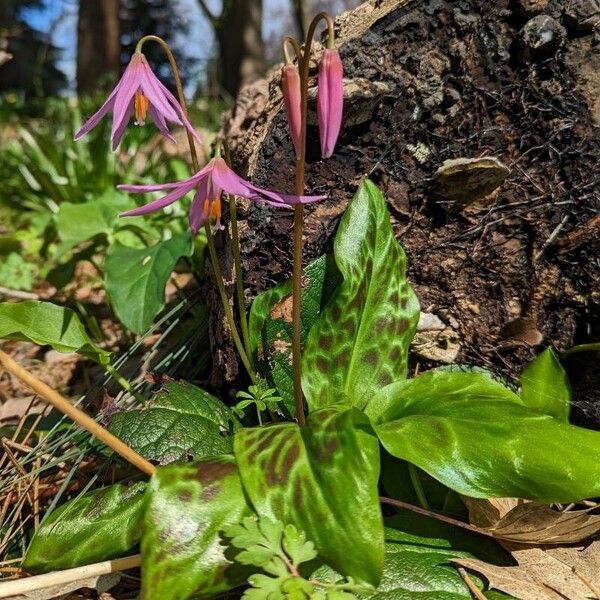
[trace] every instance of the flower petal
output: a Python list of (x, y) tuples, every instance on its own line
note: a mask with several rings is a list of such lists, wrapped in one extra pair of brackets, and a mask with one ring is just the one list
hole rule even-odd
[(192, 125), (176, 97), (163, 85), (161, 81), (157, 79), (157, 84), (165, 96), (168, 101), (178, 113), (185, 128), (191, 133), (198, 143), (203, 144), (202, 138)]
[(210, 170), (212, 168), (210, 162), (202, 168), (202, 169), (192, 176), (184, 180), (159, 184), (138, 185), (128, 184), (121, 184), (117, 185), (117, 189), (124, 191), (136, 193), (160, 191), (168, 189), (173, 189), (190, 184), (193, 186), (197, 185), (206, 175)]
[(300, 155), (301, 133), (301, 106), (300, 79), (298, 69), (295, 65), (287, 64), (282, 69), (281, 85), (287, 119), (290, 132), (296, 155)]
[(164, 87), (148, 66), (148, 68), (144, 70), (141, 85), (142, 89), (149, 101), (164, 118), (178, 125), (183, 124), (176, 110), (168, 102), (166, 95), (161, 87)]
[(187, 185), (181, 185), (162, 198), (155, 200), (137, 208), (121, 213), (120, 216), (136, 216), (150, 213), (162, 209), (178, 200), (190, 191), (195, 187), (194, 183), (189, 184), (189, 179)]
[(153, 121), (156, 125), (160, 132), (168, 139), (172, 142), (176, 144), (176, 140), (169, 130), (165, 119), (161, 113), (157, 111), (157, 110), (153, 104), (150, 104), (148, 111)]
[(104, 116), (112, 109), (113, 109), (115, 96), (118, 90), (120, 83), (118, 83), (112, 91), (106, 100), (102, 105), (97, 112), (92, 115), (74, 135), (74, 140), (78, 140), (85, 135), (90, 132), (93, 128), (97, 126)]
[(331, 48), (324, 49), (322, 58), (319, 64), (317, 98), (317, 108), (322, 158), (327, 158), (332, 156), (341, 127), (343, 108), (343, 66), (338, 51)]
[(120, 142), (123, 135), (128, 125), (134, 109), (133, 104), (131, 102), (125, 116), (120, 125), (117, 129), (113, 134), (111, 138), (112, 150), (115, 151)]
[(132, 104), (135, 93), (140, 86), (142, 74), (142, 64), (147, 59), (141, 54), (135, 52), (121, 79), (118, 91), (115, 98), (111, 136), (114, 145), (115, 134), (122, 124), (128, 112), (128, 108)]
[(190, 208), (188, 217), (191, 231), (195, 235), (206, 221), (209, 217), (209, 213), (207, 201), (208, 182), (208, 178), (204, 178), (199, 184)]

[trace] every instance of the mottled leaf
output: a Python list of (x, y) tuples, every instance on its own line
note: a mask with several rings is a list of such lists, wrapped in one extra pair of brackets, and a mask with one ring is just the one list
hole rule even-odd
[(230, 453), (232, 449), (232, 431), (237, 424), (237, 420), (230, 409), (219, 400), (205, 391), (189, 383), (170, 381), (155, 396), (150, 406), (139, 411), (122, 412), (113, 415), (110, 426), (110, 431), (147, 459), (156, 461), (163, 465), (178, 460), (199, 459), (204, 457)]
[(552, 348), (548, 348), (529, 364), (521, 375), (521, 397), (524, 403), (531, 408), (542, 412), (564, 422), (568, 422), (570, 403), (570, 390), (567, 375)]
[(104, 264), (106, 289), (119, 319), (131, 331), (141, 334), (147, 330), (156, 315), (162, 310), (165, 300), (165, 286), (179, 259), (184, 256), (192, 256), (193, 246), (189, 231), (175, 235), (171, 239), (160, 242), (148, 248), (132, 248), (116, 243), (109, 247)]
[(135, 546), (140, 541), (143, 510), (145, 483), (140, 482), (129, 486), (118, 484), (92, 491), (67, 502), (52, 512), (43, 522), (34, 535), (25, 557), (23, 569), (33, 572), (45, 572), (74, 567), (119, 557)]
[(406, 258), (403, 250), (394, 237), (385, 201), (377, 187), (367, 179), (361, 185), (342, 218), (334, 243), (335, 260), (344, 280), (309, 333), (304, 351), (302, 385), (311, 410), (339, 403), (343, 397), (356, 407), (363, 408), (374, 392), (406, 375), (408, 348), (417, 325), (419, 309), (417, 298), (406, 280)]
[(234, 449), (246, 493), (257, 514), (296, 526), (314, 543), (320, 557), (345, 575), (376, 585), (381, 575), (383, 556), (383, 534), (377, 487), (379, 472), (379, 448), (368, 421), (362, 413), (354, 409), (333, 407), (311, 413), (303, 429), (292, 423), (277, 424), (267, 427), (241, 429), (235, 434)]
[(185, 600), (189, 598), (208, 598), (216, 596), (243, 583), (250, 573), (227, 558), (225, 552), (227, 544), (223, 537), (224, 530), (251, 514), (246, 502), (234, 457), (222, 456), (187, 464), (159, 467), (150, 482), (149, 498), (145, 515), (142, 542), (142, 597), (146, 600)]
[(521, 497), (546, 503), (574, 501), (600, 495), (600, 433), (571, 425), (525, 406), (520, 397), (484, 373), (446, 370), (427, 372), (414, 379), (395, 383), (384, 389), (367, 408), (367, 412), (374, 420), (374, 427), (383, 445), (390, 454), (413, 463), (454, 490), (472, 497)]
[(26, 300), (28, 301), (0, 303), (0, 338), (18, 340), (27, 340), (39, 345), (50, 345), (56, 350), (62, 352), (76, 352), (102, 364), (107, 364), (110, 360), (110, 353), (96, 346), (89, 337), (78, 317), (71, 309), (46, 302)]

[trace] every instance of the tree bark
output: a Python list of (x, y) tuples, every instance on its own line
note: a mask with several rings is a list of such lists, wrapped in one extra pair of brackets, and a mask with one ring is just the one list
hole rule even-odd
[(100, 82), (107, 76), (114, 80), (119, 74), (120, 68), (120, 40), (118, 12), (119, 8), (119, 0), (80, 0), (79, 6), (77, 46), (77, 66), (76, 70), (77, 90), (79, 94), (92, 93), (97, 90)]
[[(568, 1), (537, 2), (533, 13), (524, 14), (518, 1), (456, 0), (372, 0), (337, 18), (338, 45), (345, 70), (345, 109), (342, 133), (333, 158), (321, 161), (314, 113), (308, 141), (307, 193), (330, 195), (327, 201), (308, 207), (305, 225), (306, 262), (329, 250), (336, 226), (359, 182), (366, 176), (378, 183), (387, 198), (394, 228), (410, 259), (409, 279), (420, 299), (422, 310), (438, 316), (444, 328), (412, 347), (421, 368), (449, 361), (490, 367), (514, 378), (538, 350), (549, 344), (559, 348), (600, 339), (600, 178), (596, 169), (600, 148), (600, 59), (596, 47), (600, 15), (590, 9), (582, 18), (568, 16)], [(259, 185), (286, 192), (293, 190), (294, 155), (281, 102), (278, 66), (263, 80), (242, 90), (233, 113), (222, 132), (232, 144), (237, 168)], [(291, 276), (291, 218), (290, 214), (254, 204), (245, 207), (243, 248), (248, 298)], [(438, 353), (426, 350), (429, 343)]]

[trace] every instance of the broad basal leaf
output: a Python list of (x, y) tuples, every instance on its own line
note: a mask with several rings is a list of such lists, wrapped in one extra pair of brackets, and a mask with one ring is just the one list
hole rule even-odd
[(256, 513), (297, 527), (314, 543), (320, 558), (345, 575), (376, 585), (381, 575), (383, 559), (383, 534), (377, 487), (379, 472), (379, 448), (367, 418), (357, 410), (332, 407), (311, 413), (303, 429), (292, 423), (279, 424), (266, 427), (242, 429), (235, 434), (234, 449), (245, 491)]
[(142, 597), (146, 600), (185, 600), (189, 598), (207, 598), (214, 597), (243, 583), (249, 574), (225, 557), (226, 542), (223, 538), (223, 531), (252, 513), (246, 503), (234, 458), (223, 456), (203, 460), (193, 464), (173, 465), (158, 468), (151, 480), (142, 541)]
[(416, 465), (454, 490), (472, 497), (516, 497), (537, 500), (544, 503), (573, 501), (600, 495), (600, 433), (573, 426), (526, 406), (519, 397), (501, 384), (483, 373), (446, 370), (428, 372), (412, 380), (398, 382), (385, 388), (366, 410), (375, 420), (374, 428), (387, 451)]
[(78, 317), (71, 309), (56, 305), (49, 302), (33, 301), (28, 300), (14, 303), (10, 302), (0, 303), (0, 338), (18, 340), (28, 340), (40, 345), (49, 345), (61, 352), (76, 352), (102, 364), (107, 364), (110, 360), (110, 353), (96, 346), (90, 339)]
[[(293, 391), (292, 362), (292, 284), (290, 280), (257, 296), (252, 305), (249, 320), (249, 329), (252, 351), (256, 354), (263, 373), (276, 387), (290, 413), (294, 415), (295, 409)], [(316, 320), (321, 309), (325, 287), (325, 278), (333, 276), (327, 273), (327, 257), (323, 256), (310, 263), (303, 272), (303, 288), (301, 309), (302, 339), (303, 344), (311, 327)]]
[(151, 405), (145, 409), (114, 414), (111, 421), (110, 430), (137, 452), (146, 458), (164, 464), (179, 460), (195, 459), (229, 453), (232, 451), (232, 433), (237, 421), (231, 410), (219, 400), (203, 390), (188, 383), (171, 381), (166, 383), (163, 389), (156, 394)]
[(342, 218), (334, 243), (335, 261), (343, 277), (343, 282), (309, 333), (304, 351), (302, 386), (311, 410), (339, 403), (344, 396), (355, 406), (363, 408), (371, 396), (382, 387), (406, 376), (408, 348), (417, 324), (419, 308), (417, 299), (406, 279), (406, 260), (403, 248), (395, 241), (384, 198), (373, 183), (366, 180), (360, 187)]
[[(507, 564), (506, 554), (492, 541), (441, 522), (407, 511), (402, 512), (386, 522), (391, 526), (385, 528), (385, 560), (382, 580), (374, 594), (366, 596), (371, 600), (450, 600), (469, 599), (473, 597), (454, 565), (450, 562), (452, 559), (483, 558), (497, 564)], [(339, 574), (332, 573), (329, 568), (319, 568), (312, 577), (329, 584), (339, 580)], [(489, 593), (484, 590), (482, 583), (476, 576), (472, 578), (487, 598)], [(503, 595), (490, 597), (508, 597)]]
[(521, 375), (521, 397), (524, 403), (531, 408), (552, 416), (559, 420), (568, 422), (569, 412), (570, 391), (567, 375), (555, 354), (552, 348), (548, 348), (529, 364)]
[(165, 286), (178, 260), (184, 256), (191, 256), (193, 249), (190, 233), (187, 231), (146, 249), (131, 248), (117, 243), (109, 247), (104, 264), (106, 288), (117, 315), (123, 324), (132, 331), (139, 334), (144, 333), (165, 304)]
[(119, 213), (136, 206), (131, 198), (115, 190), (110, 190), (99, 198), (82, 203), (61, 202), (57, 218), (57, 232), (61, 240), (58, 253), (62, 254), (76, 245), (102, 234), (108, 236), (112, 234), (119, 220)]
[(26, 571), (43, 572), (70, 568), (119, 557), (135, 546), (141, 540), (141, 524), (142, 520), (145, 483), (140, 482), (129, 486), (118, 484), (90, 492), (67, 502), (52, 512), (43, 522), (36, 532), (27, 551), (23, 566)]

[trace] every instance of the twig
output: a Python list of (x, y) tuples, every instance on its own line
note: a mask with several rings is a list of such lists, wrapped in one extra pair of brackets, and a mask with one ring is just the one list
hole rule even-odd
[(10, 581), (0, 582), (0, 598), (8, 598), (21, 594), (26, 594), (34, 591), (81, 580), (129, 569), (135, 568), (141, 566), (141, 554), (128, 557), (107, 561), (61, 571), (57, 571), (45, 574)]
[(399, 508), (403, 508), (447, 523), (480, 534), (493, 538), (495, 537), (493, 533), (489, 531), (464, 522), (414, 505), (398, 500), (385, 497), (379, 497), (380, 503), (394, 506)]
[(463, 567), (457, 567), (458, 572), (465, 583), (473, 595), (477, 600), (487, 600), (485, 595), (479, 590), (469, 575)]
[(0, 285), (0, 294), (9, 298), (17, 299), (22, 300), (39, 300), (39, 295), (31, 292), (22, 291), (4, 287)]
[(0, 351), (0, 363), (5, 369), (28, 385), (38, 394), (53, 406), (108, 446), (126, 460), (137, 467), (145, 473), (152, 475), (157, 468), (129, 447), (121, 440), (112, 434), (84, 412), (74, 406), (57, 392), (16, 363), (13, 359), (4, 352)]

